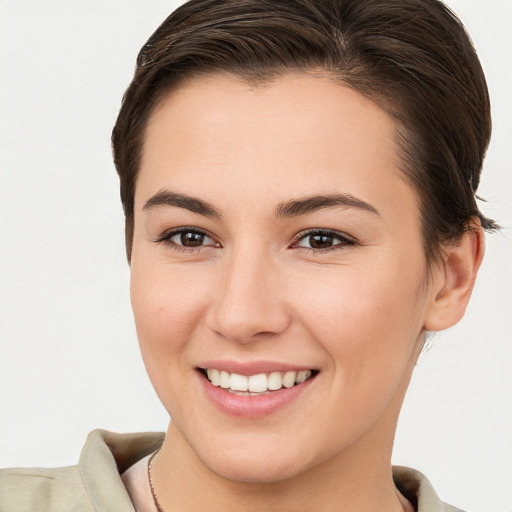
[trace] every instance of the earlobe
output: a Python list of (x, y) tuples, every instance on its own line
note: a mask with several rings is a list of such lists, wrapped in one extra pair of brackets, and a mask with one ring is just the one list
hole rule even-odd
[(435, 280), (431, 301), (426, 315), (424, 327), (429, 331), (439, 331), (451, 327), (461, 320), (464, 314), (472, 292), (478, 271), (482, 261), (485, 250), (485, 242), (484, 233), (478, 218), (472, 219), (471, 224), (458, 243), (448, 246), (445, 251), (444, 262), (437, 271), (438, 276)]

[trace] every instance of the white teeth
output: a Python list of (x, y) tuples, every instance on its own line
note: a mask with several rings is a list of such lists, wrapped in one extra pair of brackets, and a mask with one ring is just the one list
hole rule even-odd
[(216, 386), (220, 385), (219, 384), (219, 370), (215, 369), (208, 369), (207, 372), (208, 377), (212, 384)]
[(233, 373), (231, 374), (230, 383), (230, 388), (235, 391), (247, 391), (248, 389), (248, 377), (246, 376), (241, 375)]
[(252, 392), (262, 392), (267, 391), (267, 378), (266, 374), (259, 374), (257, 375), (253, 375), (249, 377), (248, 389)]
[(285, 373), (283, 378), (282, 381), (284, 387), (289, 388), (293, 386), (295, 384), (296, 372), (292, 371), (290, 371)]
[(271, 390), (277, 390), (281, 389), (282, 385), (282, 376), (280, 372), (273, 372), (269, 374), (268, 381), (268, 389)]
[(295, 381), (297, 384), (303, 382), (312, 375), (310, 370), (303, 370), (298, 372), (297, 371), (297, 376)]
[(223, 389), (228, 389), (230, 386), (231, 375), (228, 372), (224, 371), (220, 371), (220, 377), (219, 381), (220, 387), (225, 388)]
[(300, 384), (307, 380), (312, 374), (312, 370), (306, 370), (282, 372), (272, 372), (268, 374), (259, 374), (248, 376), (222, 371), (215, 369), (207, 369), (206, 371), (209, 381), (215, 386), (219, 386), (229, 391), (238, 392), (245, 394), (259, 394), (278, 390), (284, 387), (291, 388), (296, 384)]

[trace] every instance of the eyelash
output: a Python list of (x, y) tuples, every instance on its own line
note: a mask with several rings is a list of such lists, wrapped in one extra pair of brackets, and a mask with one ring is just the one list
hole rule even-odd
[[(302, 232), (298, 234), (292, 243), (291, 247), (310, 254), (319, 254), (342, 249), (348, 246), (355, 245), (356, 241), (344, 233), (339, 231), (327, 229), (320, 229), (314, 228)], [(300, 241), (313, 236), (323, 236), (338, 240), (339, 242), (329, 247), (320, 249), (320, 248), (305, 247), (297, 245)]]
[[(169, 246), (174, 250), (178, 252), (185, 252), (187, 253), (200, 251), (210, 247), (220, 247), (219, 243), (215, 241), (213, 236), (206, 231), (196, 227), (181, 227), (166, 231), (155, 240), (156, 243), (162, 243)], [(175, 243), (171, 239), (177, 235), (189, 234), (190, 233), (200, 235), (210, 238), (214, 243), (214, 244), (196, 246), (191, 247)]]
[[(289, 247), (311, 254), (319, 254), (341, 249), (348, 246), (355, 245), (355, 240), (343, 233), (335, 230), (323, 229), (319, 229), (315, 228), (300, 232), (295, 238)], [(213, 236), (206, 231), (196, 227), (181, 227), (166, 231), (155, 240), (156, 243), (162, 243), (167, 245), (177, 252), (187, 252), (187, 253), (200, 251), (210, 247), (221, 248), (220, 243), (216, 242)], [(173, 237), (182, 234), (195, 234), (210, 238), (214, 242), (213, 244), (194, 246), (187, 246), (170, 241)], [(306, 238), (314, 236), (321, 236), (339, 240), (339, 242), (329, 247), (322, 248), (304, 247), (297, 244)]]

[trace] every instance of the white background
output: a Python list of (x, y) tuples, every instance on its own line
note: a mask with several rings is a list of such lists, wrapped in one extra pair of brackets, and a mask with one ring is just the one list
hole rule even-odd
[[(129, 270), (124, 258), (123, 222), (116, 175), (111, 159), (109, 138), (123, 92), (130, 79), (138, 49), (176, 4), (170, 1), (91, 0), (84, 2), (48, 0), (1, 0), (0, 11), (0, 466), (55, 466), (75, 463), (88, 431), (99, 427), (120, 431), (165, 430), (168, 417), (153, 392), (140, 359), (128, 296)], [(508, 0), (453, 0), (448, 3), (459, 14), (470, 31), (486, 71), (493, 103), (494, 135), (485, 165), (480, 194), (489, 201), (482, 209), (505, 227), (500, 234), (489, 236), (487, 256), (466, 318), (457, 327), (436, 336), (431, 349), (421, 357), (399, 424), (394, 462), (413, 466), (426, 473), (443, 499), (473, 512), (512, 512), (512, 177), (511, 172), (512, 92), (512, 2)]]

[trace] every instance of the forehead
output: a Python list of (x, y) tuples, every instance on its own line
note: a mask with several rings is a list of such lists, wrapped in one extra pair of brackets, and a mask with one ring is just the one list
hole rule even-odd
[(402, 187), (409, 196), (412, 191), (402, 178), (397, 150), (394, 140), (395, 124), (389, 115), (375, 104), (350, 88), (334, 83), (329, 77), (300, 74), (290, 74), (254, 87), (232, 76), (211, 76), (194, 79), (173, 90), (158, 106), (149, 120), (146, 131), (135, 203), (163, 188), (169, 187), (179, 192), (202, 194), (208, 199), (227, 200), (229, 192), (238, 191), (238, 195), (258, 194), (277, 201), (314, 192), (348, 192), (370, 201), (396, 198), (397, 187)]

